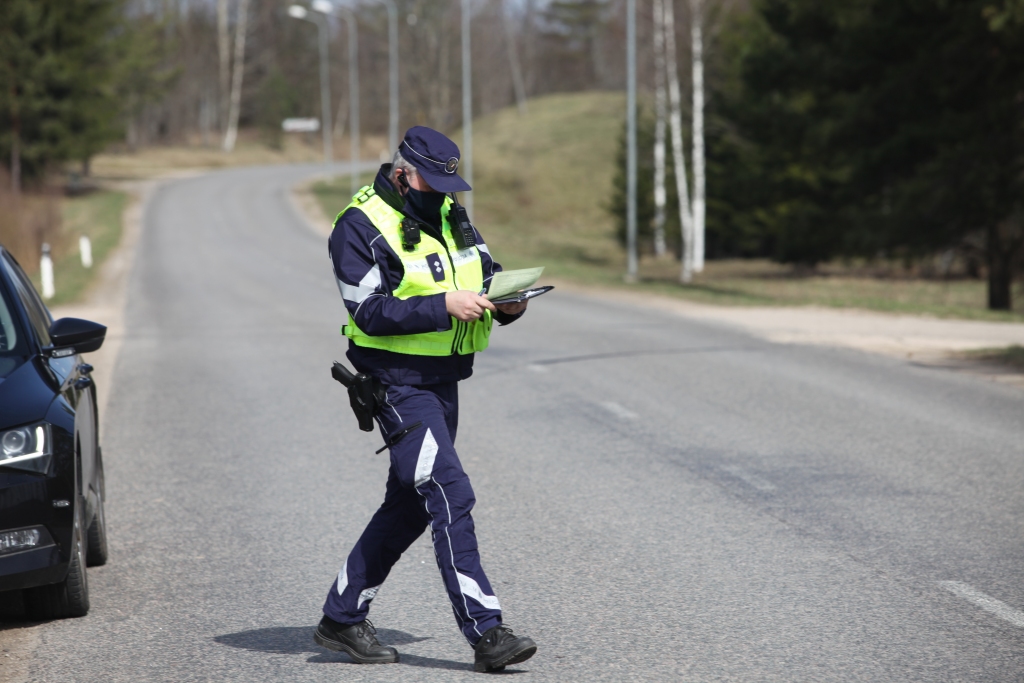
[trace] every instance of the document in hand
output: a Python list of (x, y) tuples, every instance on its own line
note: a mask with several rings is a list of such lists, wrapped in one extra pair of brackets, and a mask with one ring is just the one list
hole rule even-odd
[[(504, 271), (497, 273), (492, 277), (487, 296), (490, 301), (502, 303), (519, 300), (530, 296), (522, 297), (523, 292), (535, 284), (543, 272), (544, 267)], [(552, 287), (545, 287), (542, 291), (549, 291)], [(537, 294), (544, 293), (538, 290)]]

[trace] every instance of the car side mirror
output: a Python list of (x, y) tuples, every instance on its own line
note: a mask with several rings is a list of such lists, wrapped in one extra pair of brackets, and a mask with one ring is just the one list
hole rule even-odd
[(107, 331), (107, 327), (91, 321), (75, 318), (63, 318), (54, 322), (49, 329), (51, 345), (42, 350), (51, 357), (63, 357), (72, 355), (76, 353), (85, 353), (97, 351), (102, 345)]

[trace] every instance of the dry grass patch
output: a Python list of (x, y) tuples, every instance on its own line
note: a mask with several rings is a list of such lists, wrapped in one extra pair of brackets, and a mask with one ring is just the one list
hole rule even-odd
[[(123, 226), (123, 214), (129, 198), (124, 192), (101, 190), (81, 196), (64, 199), (62, 203), (61, 249), (53, 253), (55, 296), (46, 303), (51, 306), (75, 302), (82, 299), (108, 256), (120, 243)], [(78, 239), (83, 235), (89, 237), (92, 249), (93, 265), (88, 269), (82, 265)]]
[[(318, 134), (285, 134), (281, 149), (274, 149), (261, 142), (257, 131), (243, 131), (234, 151), (226, 154), (219, 147), (219, 138), (209, 147), (200, 144), (146, 147), (135, 151), (116, 151), (95, 156), (92, 163), (92, 173), (100, 178), (115, 179), (136, 179), (156, 177), (186, 170), (211, 170), (230, 167), (298, 163), (320, 163), (323, 159), (322, 137)], [(366, 135), (361, 138), (361, 159), (375, 159), (387, 146), (384, 136)], [(343, 137), (334, 139), (334, 156), (337, 163), (347, 163), (349, 151), (349, 138)]]
[(963, 355), (968, 358), (1001, 364), (1013, 368), (1018, 371), (1024, 372), (1024, 346), (1016, 345), (1000, 348), (981, 349), (964, 353)]

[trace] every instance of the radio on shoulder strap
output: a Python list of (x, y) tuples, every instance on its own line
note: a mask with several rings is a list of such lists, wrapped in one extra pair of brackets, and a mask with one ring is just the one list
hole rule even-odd
[(451, 193), (453, 203), (449, 210), (447, 218), (453, 239), (458, 249), (462, 250), (476, 245), (475, 232), (473, 226), (468, 217), (468, 213), (464, 207), (458, 203), (455, 193)]

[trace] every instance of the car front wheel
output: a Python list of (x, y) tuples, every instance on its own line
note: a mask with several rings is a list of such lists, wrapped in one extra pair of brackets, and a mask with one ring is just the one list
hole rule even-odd
[(104, 507), (105, 487), (102, 459), (97, 458), (99, 487), (97, 493), (97, 505), (93, 520), (88, 529), (87, 542), (87, 566), (102, 566), (108, 561), (108, 546)]
[(29, 618), (39, 620), (85, 616), (90, 609), (86, 566), (87, 544), (84, 523), (84, 501), (79, 499), (73, 534), (73, 544), (69, 569), (66, 579), (60, 583), (26, 589), (24, 593), (25, 608)]

